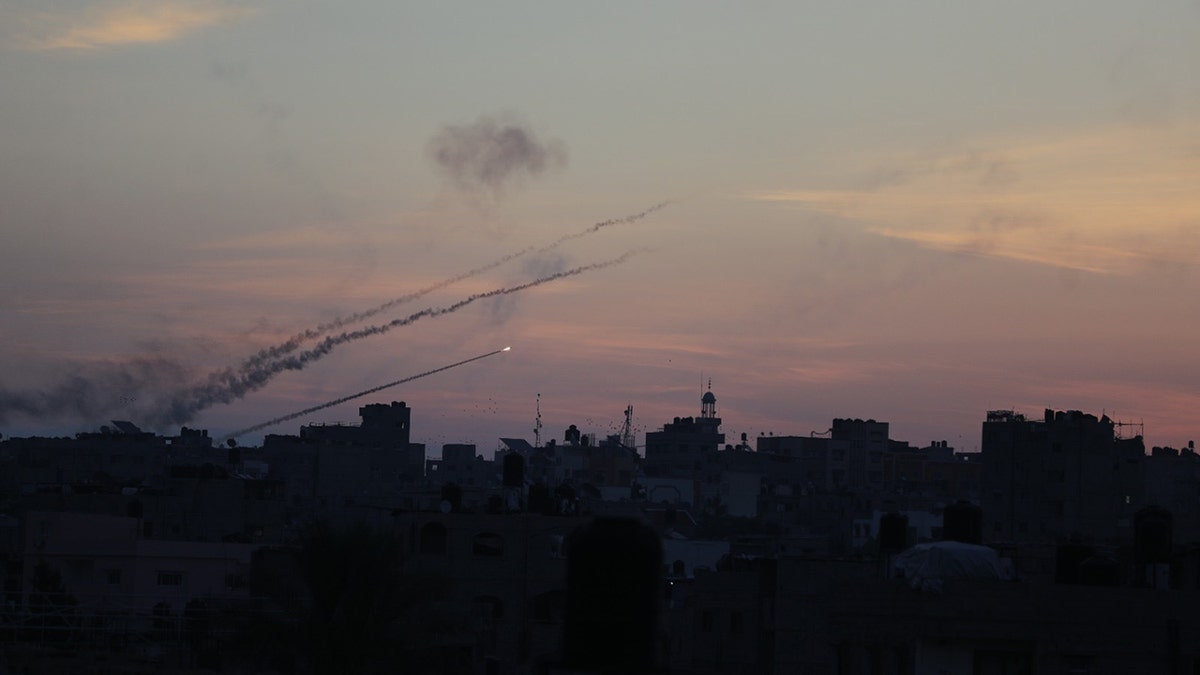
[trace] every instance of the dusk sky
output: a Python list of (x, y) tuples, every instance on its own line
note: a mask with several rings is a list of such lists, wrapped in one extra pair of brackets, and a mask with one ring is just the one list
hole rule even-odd
[[(303, 422), (355, 422), (362, 404), (404, 399), (413, 409), (413, 437), (436, 455), (444, 442), (475, 442), (487, 457), (501, 435), (531, 439), (539, 392), (546, 441), (573, 423), (600, 436), (617, 432), (629, 403), (640, 435), (678, 416), (696, 415), (710, 378), (726, 436), (823, 432), (835, 416), (890, 421), (892, 438), (976, 450), (988, 409), (1078, 409), (1144, 425), (1147, 444), (1181, 446), (1200, 435), (1200, 38), (1200, 2), (815, 2), (489, 3), (275, 0), (8, 0), (0, 4), (0, 428), (4, 436), (74, 434), (120, 418), (171, 435), (183, 425), (223, 433), (510, 345), (512, 350), (267, 430), (294, 434)], [(327, 334), (403, 322), (380, 334), (348, 340), (300, 368), (264, 378), (231, 403), (212, 402), (213, 392), (262, 348), (458, 277), (466, 277)], [(628, 259), (407, 321), (415, 314), (632, 253)]]

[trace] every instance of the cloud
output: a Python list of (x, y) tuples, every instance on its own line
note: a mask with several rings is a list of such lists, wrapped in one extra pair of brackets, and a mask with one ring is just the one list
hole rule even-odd
[(997, 151), (975, 151), (914, 161), (909, 165), (866, 161), (870, 168), (832, 188), (765, 191), (749, 195), (752, 200), (788, 203), (859, 222), (870, 232), (937, 250), (1010, 259), (1073, 270), (1107, 274), (1127, 274), (1165, 264), (1193, 265), (1194, 240), (1189, 234), (1200, 221), (1200, 201), (1196, 201), (1194, 187), (1200, 179), (1200, 160), (1186, 149), (1200, 128), (1179, 126), (1170, 128), (1134, 128), (1119, 126), (1081, 130), (1055, 137), (994, 140), (988, 144), (1003, 148), (1003, 158)]
[(435, 163), (459, 190), (477, 197), (488, 197), (494, 201), (527, 177), (539, 175), (548, 169), (562, 168), (567, 162), (567, 149), (562, 141), (555, 139), (541, 140), (523, 124), (512, 119), (483, 116), (470, 125), (447, 125), (432, 138), (428, 147), (429, 154)]
[(104, 2), (81, 7), (72, 11), (61, 10), (41, 12), (25, 17), (16, 39), (18, 47), (29, 50), (88, 50), (123, 45), (167, 42), (202, 29), (230, 23), (250, 16), (255, 10), (247, 6), (220, 1), (202, 2), (191, 0), (155, 0), (151, 1)]
[(971, 183), (984, 187), (1008, 185), (1017, 182), (1018, 176), (1011, 162), (998, 153), (970, 150), (957, 153), (940, 153), (900, 162), (892, 161), (883, 163), (867, 171), (857, 182), (856, 187), (871, 191), (913, 183), (929, 177), (960, 177)]

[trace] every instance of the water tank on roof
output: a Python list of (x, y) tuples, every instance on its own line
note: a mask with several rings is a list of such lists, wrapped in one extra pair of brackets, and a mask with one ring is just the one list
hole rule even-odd
[(956, 541), (972, 544), (982, 544), (982, 509), (976, 505), (964, 500), (959, 501), (946, 507), (943, 512), (943, 540)]
[(564, 434), (564, 441), (570, 444), (576, 445), (579, 443), (581, 434), (576, 425), (571, 424)]

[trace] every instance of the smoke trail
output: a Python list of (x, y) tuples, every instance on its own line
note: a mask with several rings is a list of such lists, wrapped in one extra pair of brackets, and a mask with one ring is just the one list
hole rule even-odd
[(630, 224), (643, 218), (672, 204), (672, 201), (663, 201), (639, 213), (615, 219), (608, 220), (596, 223), (580, 232), (564, 235), (550, 244), (538, 249), (538, 253), (549, 251), (568, 241), (584, 237), (606, 227), (621, 224)]
[(128, 360), (68, 365), (69, 370), (60, 381), (38, 391), (11, 389), (0, 385), (0, 423), (7, 423), (11, 417), (46, 418), (69, 416), (91, 420), (117, 414), (127, 419), (140, 419), (159, 426), (190, 421), (194, 411), (213, 405), (209, 402), (199, 407), (186, 403), (188, 392), (242, 392), (225, 397), (215, 394), (216, 402), (233, 400), (262, 385), (246, 388), (262, 376), (259, 371), (272, 362), (297, 350), (305, 341), (317, 339), (352, 323), (364, 320), (397, 306), (485, 272), (530, 253), (545, 253), (566, 242), (583, 237), (614, 225), (634, 223), (667, 206), (672, 202), (661, 202), (639, 213), (595, 223), (580, 231), (565, 235), (541, 247), (531, 246), (364, 311), (341, 317), (302, 331), (281, 343), (261, 350), (234, 367), (223, 368), (210, 374), (201, 385), (186, 388), (180, 393), (180, 384), (195, 380), (196, 371), (180, 361), (159, 356), (137, 357)]
[(272, 419), (262, 423), (227, 434), (226, 439), (234, 438), (282, 423), (386, 389), (495, 355), (511, 349), (507, 347), (424, 372), (378, 386), (293, 413)]
[(541, 253), (548, 252), (569, 241), (581, 238), (610, 226), (634, 223), (670, 205), (671, 201), (664, 201), (640, 212), (622, 217), (598, 222), (580, 231), (562, 236), (551, 243), (538, 248), (531, 246), (504, 256), (492, 262), (437, 282), (413, 292), (388, 301), (372, 308), (337, 318), (297, 333), (281, 343), (263, 349), (243, 361), (239, 367), (243, 370), (251, 370), (267, 362), (284, 356), (298, 349), (304, 342), (322, 337), (330, 332), (372, 317), (401, 304), (413, 301), (436, 291), (486, 272), (532, 252)]
[(251, 368), (227, 368), (212, 374), (207, 382), (175, 396), (161, 416), (161, 422), (180, 423), (190, 420), (195, 413), (219, 403), (229, 403), (263, 387), (283, 371), (299, 370), (331, 353), (338, 346), (361, 339), (386, 333), (396, 328), (409, 325), (419, 320), (453, 313), (479, 300), (510, 295), (554, 281), (623, 263), (640, 251), (635, 250), (606, 261), (586, 265), (542, 277), (520, 284), (477, 293), (444, 307), (427, 308), (387, 323), (363, 328), (326, 337), (310, 349)]
[(534, 176), (540, 174), (549, 166), (560, 167), (566, 164), (567, 153), (565, 144), (555, 138), (542, 142), (526, 127), (511, 119), (501, 123), (489, 116), (482, 116), (472, 125), (448, 125), (430, 140), (428, 150), (431, 157), (461, 191), (491, 196), (493, 200), (498, 200), (509, 186), (518, 182), (523, 175)]
[(442, 280), (413, 292), (388, 301), (372, 308), (337, 318), (297, 333), (283, 342), (263, 349), (243, 361), (239, 369), (247, 370), (296, 350), (303, 342), (321, 337), (332, 331), (369, 318), (397, 306), (420, 298), (441, 289), (491, 270), (534, 250), (532, 246), (509, 254), (490, 263)]

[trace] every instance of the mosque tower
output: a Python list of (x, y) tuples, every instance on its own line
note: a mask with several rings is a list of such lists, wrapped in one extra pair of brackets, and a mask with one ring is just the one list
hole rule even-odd
[(700, 417), (675, 418), (672, 422), (665, 424), (661, 431), (646, 432), (646, 470), (648, 475), (657, 476), (679, 475), (690, 476), (695, 469), (698, 461), (708, 454), (717, 452), (725, 441), (724, 434), (720, 432), (721, 419), (716, 415), (716, 396), (709, 389), (701, 398), (702, 407)]
[(711, 379), (709, 385), (709, 390), (701, 397), (702, 404), (701, 419), (717, 419), (715, 406), (716, 404), (716, 398), (711, 389)]

